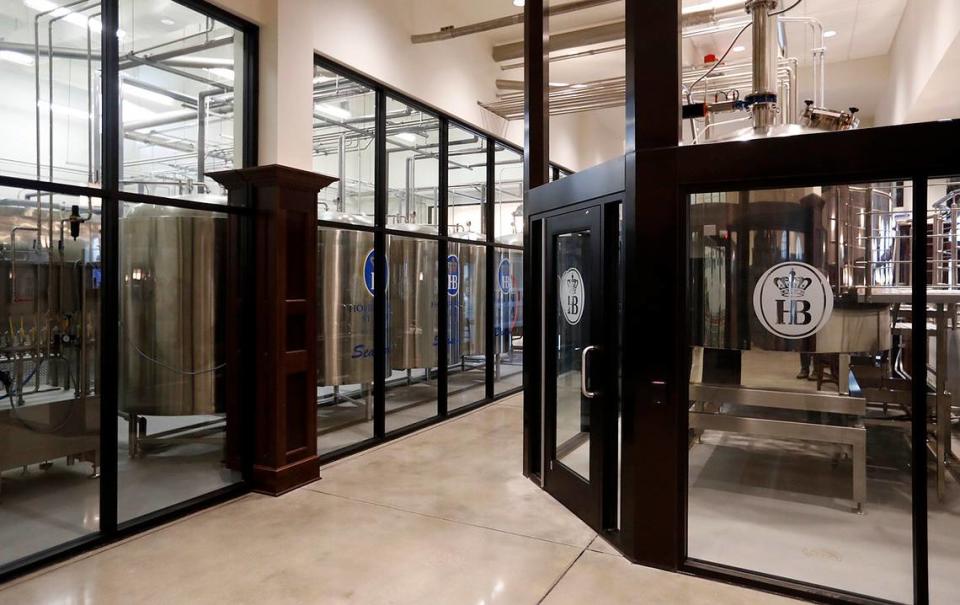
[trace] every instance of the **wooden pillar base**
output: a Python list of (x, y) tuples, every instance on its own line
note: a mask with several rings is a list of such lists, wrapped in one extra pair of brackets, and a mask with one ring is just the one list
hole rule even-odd
[(316, 297), (317, 193), (337, 180), (317, 173), (276, 165), (213, 173), (209, 175), (228, 189), (230, 204), (254, 209), (255, 265), (252, 279), (255, 302), (255, 320), (256, 345), (254, 366), (256, 390), (252, 432), (253, 469), (250, 478), (252, 490), (265, 494), (278, 495), (319, 479), (316, 430), (316, 375), (317, 343), (316, 328), (317, 302)]

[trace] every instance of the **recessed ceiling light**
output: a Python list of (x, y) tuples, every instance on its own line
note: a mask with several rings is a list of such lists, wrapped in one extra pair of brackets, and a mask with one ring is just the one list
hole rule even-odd
[(165, 17), (160, 20), (161, 24), (168, 26), (174, 26), (176, 22), (172, 19)]
[(175, 104), (174, 100), (168, 96), (138, 87), (130, 84), (124, 83), (121, 89), (124, 96), (131, 96), (155, 103), (170, 106)]
[(517, 7), (524, 7), (525, 5), (525, 0), (513, 0), (513, 5)]
[(235, 73), (232, 69), (217, 67), (212, 68), (205, 68), (205, 71), (222, 79), (228, 81), (234, 81), (235, 77)]
[(559, 87), (565, 87), (569, 86), (569, 84), (564, 82), (550, 82), (549, 84), (550, 86)]
[(327, 104), (315, 104), (315, 110), (329, 116), (341, 119), (347, 119), (352, 117), (352, 113), (346, 109), (342, 108), (343, 107)]
[(14, 51), (2, 50), (0, 53), (0, 60), (27, 66), (34, 64), (34, 57), (27, 54)]
[(408, 143), (417, 143), (417, 138), (415, 134), (410, 132), (399, 132), (394, 135), (395, 138), (399, 139)]
[(746, 50), (746, 48), (747, 47), (740, 45), (733, 47), (732, 51), (737, 53), (742, 52)]
[(824, 38), (831, 38), (836, 36), (837, 32), (833, 30), (828, 30), (823, 33)]

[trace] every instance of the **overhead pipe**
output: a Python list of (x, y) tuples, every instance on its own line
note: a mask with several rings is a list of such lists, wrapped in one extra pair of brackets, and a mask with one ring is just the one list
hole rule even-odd
[[(582, 29), (559, 33), (551, 35), (549, 43), (549, 53), (584, 46), (624, 40), (626, 29), (624, 20), (593, 26)], [(713, 24), (720, 31), (737, 27), (734, 23), (720, 25), (719, 21), (726, 18), (742, 15), (743, 6), (709, 9), (682, 14), (681, 29), (687, 29), (700, 25)], [(523, 58), (523, 41), (494, 45), (493, 60), (499, 62)], [(700, 35), (700, 31), (689, 35)]]
[[(411, 36), (411, 43), (418, 44), (453, 39), (459, 37), (476, 34), (521, 24), (524, 22), (524, 13), (520, 13), (459, 27), (447, 26), (436, 32), (421, 34), (415, 34)], [(559, 5), (546, 7), (544, 11), (546, 16), (554, 16), (579, 11), (613, 3), (619, 0), (581, 0)]]

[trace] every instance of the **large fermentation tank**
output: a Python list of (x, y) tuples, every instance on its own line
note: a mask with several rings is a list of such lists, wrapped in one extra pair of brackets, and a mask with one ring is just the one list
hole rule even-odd
[[(366, 383), (374, 381), (374, 339), (373, 290), (367, 265), (373, 262), (374, 236), (373, 232), (327, 227), (319, 227), (318, 232), (317, 259), (317, 330), (317, 384), (329, 386)], [(367, 218), (324, 210), (318, 217), (321, 221), (338, 222), (353, 226), (373, 226)]]
[(388, 322), (390, 343), (389, 366), (395, 369), (432, 368), (437, 366), (437, 344), (438, 340), (437, 321), (438, 311), (437, 290), (438, 246), (435, 240), (418, 238), (418, 234), (435, 234), (434, 228), (413, 224), (391, 225), (392, 229), (409, 232), (410, 236), (390, 236), (387, 256), (389, 293)]
[(222, 329), (223, 280), (226, 259), (227, 219), (223, 214), (163, 206), (141, 205), (120, 220), (121, 330), (121, 358), (120, 410), (130, 414), (145, 415), (197, 415), (221, 412), (217, 394), (224, 375), (220, 362), (224, 357), (218, 332)]
[[(469, 244), (450, 241), (448, 251), (448, 279), (453, 276), (458, 282), (453, 294), (447, 292), (449, 328), (448, 333), (449, 348), (448, 359), (451, 363), (458, 363), (466, 357), (485, 356), (485, 339), (484, 326), (486, 322), (486, 249), (480, 244)], [(454, 234), (458, 238), (482, 242), (484, 236), (470, 232)]]

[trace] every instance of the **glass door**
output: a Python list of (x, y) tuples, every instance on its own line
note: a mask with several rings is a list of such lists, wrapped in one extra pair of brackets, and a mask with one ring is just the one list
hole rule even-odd
[(603, 283), (604, 243), (601, 206), (597, 206), (545, 219), (545, 263), (543, 275), (544, 309), (544, 485), (548, 492), (594, 528), (603, 529), (604, 444), (608, 413), (616, 414), (616, 391), (605, 368), (616, 361), (615, 350), (606, 341), (604, 289), (611, 285)]

